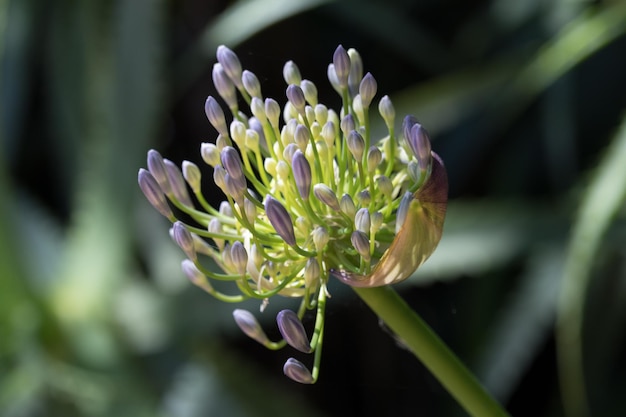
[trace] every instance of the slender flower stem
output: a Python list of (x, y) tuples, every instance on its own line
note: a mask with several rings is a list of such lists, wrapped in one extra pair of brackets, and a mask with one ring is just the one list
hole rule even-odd
[(354, 290), (377, 315), (401, 338), (404, 343), (415, 355), (434, 375), (448, 391), (470, 415), (484, 417), (508, 416), (509, 415), (502, 407), (484, 388), (475, 377), (461, 362), (456, 356), (432, 330), (406, 303), (393, 288), (385, 287), (359, 288), (353, 286)]

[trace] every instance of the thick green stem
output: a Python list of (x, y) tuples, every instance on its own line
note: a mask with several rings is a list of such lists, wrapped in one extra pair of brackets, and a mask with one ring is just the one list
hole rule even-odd
[(488, 393), (474, 376), (460, 361), (456, 356), (432, 330), (406, 303), (392, 288), (387, 286), (370, 288), (353, 288), (356, 292), (375, 313), (384, 321), (387, 326), (401, 338), (404, 343), (415, 355), (433, 374), (448, 391), (470, 415), (483, 417), (500, 416), (508, 416), (508, 414), (496, 400)]

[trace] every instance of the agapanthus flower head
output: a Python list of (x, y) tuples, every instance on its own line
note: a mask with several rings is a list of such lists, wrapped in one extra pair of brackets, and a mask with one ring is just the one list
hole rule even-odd
[[(228, 109), (228, 116), (216, 97), (208, 97), (205, 104), (205, 115), (218, 134), (215, 142), (200, 144), (201, 160), (213, 170), (212, 179), (225, 195), (219, 208), (211, 207), (202, 192), (203, 168), (189, 161), (182, 162), (182, 170), (152, 149), (148, 154), (148, 170), (140, 169), (138, 182), (149, 202), (172, 223), (171, 236), (189, 258), (181, 264), (190, 281), (218, 299), (232, 303), (255, 297), (263, 309), (274, 294), (301, 300), (298, 309), (280, 311), (276, 321), (283, 340), (275, 343), (269, 340), (252, 314), (243, 310), (234, 310), (235, 320), (246, 334), (269, 348), (276, 349), (288, 344), (303, 353), (315, 353), (312, 373), (299, 361), (290, 357), (284, 368), (285, 374), (299, 383), (313, 383), (318, 378), (328, 281), (332, 276), (351, 286), (370, 287), (391, 284), (406, 279), (430, 256), (440, 240), (447, 201), (447, 177), (442, 161), (432, 150), (429, 135), (413, 116), (404, 118), (400, 138), (395, 134), (395, 110), (389, 96), (384, 96), (374, 105), (378, 87), (371, 73), (363, 74), (363, 63), (357, 51), (339, 46), (335, 51), (328, 69), (329, 82), (342, 98), (342, 108), (336, 111), (318, 102), (318, 89), (313, 82), (303, 78), (296, 64), (290, 61), (284, 65), (285, 95), (282, 99), (263, 98), (257, 75), (243, 67), (237, 55), (225, 46), (219, 46), (212, 75), (216, 90)], [(377, 109), (389, 133), (383, 137), (372, 137), (370, 114), (372, 108)], [(303, 320), (306, 310), (317, 310), (310, 341)], [(211, 259), (222, 271), (207, 269), (205, 258)], [(223, 293), (224, 282), (232, 284), (232, 293)], [(238, 108), (245, 101), (250, 111)], [(221, 285), (211, 285), (210, 281), (222, 281)]]

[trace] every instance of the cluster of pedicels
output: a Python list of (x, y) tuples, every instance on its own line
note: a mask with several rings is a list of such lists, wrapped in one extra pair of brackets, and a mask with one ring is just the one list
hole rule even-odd
[[(259, 299), (262, 312), (271, 296), (280, 295), (301, 300), (297, 311), (283, 310), (277, 314), (277, 325), (284, 340), (275, 343), (268, 338), (253, 315), (239, 308), (233, 312), (235, 321), (246, 334), (272, 350), (288, 345), (304, 353), (315, 353), (312, 372), (300, 361), (290, 357), (284, 365), (284, 374), (299, 383), (314, 383), (318, 377), (324, 326), (324, 310), (328, 296), (327, 283), (332, 276), (349, 285), (363, 287), (381, 286), (405, 279), (431, 254), (440, 240), (447, 199), (447, 178), (441, 159), (433, 152), (427, 132), (412, 116), (404, 118), (400, 139), (394, 130), (395, 110), (388, 96), (381, 97), (377, 107), (389, 133), (384, 138), (371, 138), (370, 108), (377, 91), (377, 84), (370, 72), (363, 76), (363, 63), (356, 50), (338, 47), (328, 68), (328, 80), (343, 100), (339, 114), (319, 102), (315, 83), (302, 78), (295, 62), (287, 62), (283, 70), (287, 100), (283, 107), (273, 98), (263, 98), (259, 81), (253, 72), (244, 70), (236, 54), (225, 46), (219, 46), (212, 74), (214, 86), (230, 111), (229, 123), (220, 104), (210, 95), (206, 101), (205, 111), (209, 121), (219, 134), (214, 143), (201, 143), (202, 160), (213, 168), (213, 181), (224, 193), (225, 199), (217, 209), (208, 203), (202, 192), (200, 166), (185, 160), (181, 169), (154, 150), (148, 152), (147, 169), (139, 169), (138, 182), (149, 202), (173, 223), (169, 234), (188, 257), (182, 263), (182, 269), (190, 281), (219, 300), (237, 302), (252, 298)], [(307, 310), (316, 310), (314, 330), (310, 339), (301, 320)], [(232, 285), (233, 293), (223, 293), (224, 283)], [(244, 102), (250, 116), (239, 107)]]

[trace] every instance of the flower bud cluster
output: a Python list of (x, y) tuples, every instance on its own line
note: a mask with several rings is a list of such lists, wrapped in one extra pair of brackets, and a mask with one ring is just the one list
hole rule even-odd
[[(301, 352), (316, 352), (313, 373), (293, 357), (285, 365), (285, 374), (298, 382), (311, 383), (316, 380), (319, 363), (327, 282), (333, 271), (365, 275), (383, 261), (411, 208), (412, 197), (428, 180), (434, 162), (428, 134), (412, 116), (405, 119), (401, 139), (395, 135), (395, 110), (388, 96), (381, 97), (376, 105), (377, 83), (371, 73), (363, 74), (363, 63), (357, 50), (337, 47), (327, 71), (329, 81), (342, 98), (342, 108), (337, 112), (318, 102), (318, 89), (313, 82), (302, 78), (299, 68), (291, 61), (285, 64), (282, 74), (286, 83), (284, 108), (280, 108), (279, 101), (263, 97), (257, 75), (243, 67), (237, 55), (225, 46), (219, 46), (212, 76), (219, 98), (208, 96), (205, 105), (206, 117), (219, 135), (213, 143), (203, 143), (200, 148), (201, 160), (213, 169), (212, 178), (226, 198), (217, 210), (208, 203), (202, 192), (202, 167), (185, 160), (181, 169), (152, 149), (148, 154), (148, 169), (140, 169), (138, 182), (149, 202), (172, 223), (171, 236), (187, 257), (182, 266), (190, 281), (219, 299), (232, 302), (256, 297), (265, 305), (270, 297), (277, 294), (302, 300), (297, 314), (288, 310), (279, 313), (277, 321), (284, 342), (270, 342), (251, 313), (235, 309), (235, 320), (246, 334), (268, 347), (275, 348), (288, 344)], [(372, 107), (378, 111), (389, 132), (384, 138), (372, 138), (369, 116)], [(314, 337), (309, 341), (301, 320), (308, 309), (317, 309)], [(233, 293), (225, 293), (210, 284), (210, 280), (231, 282)], [(219, 273), (206, 267), (205, 258), (209, 258), (223, 270)], [(219, 102), (220, 97), (228, 109), (229, 117)], [(238, 107), (245, 101), (249, 111)]]

